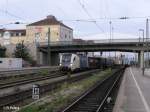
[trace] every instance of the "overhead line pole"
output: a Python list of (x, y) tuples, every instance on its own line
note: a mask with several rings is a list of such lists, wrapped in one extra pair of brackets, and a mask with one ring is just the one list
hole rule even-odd
[(148, 45), (149, 33), (149, 19), (146, 19), (146, 40), (147, 52), (147, 61), (148, 59), (147, 63), (147, 67), (149, 67), (149, 63), (150, 65), (149, 60), (149, 56)]
[(48, 28), (48, 65), (51, 66), (51, 57), (50, 44), (50, 28)]

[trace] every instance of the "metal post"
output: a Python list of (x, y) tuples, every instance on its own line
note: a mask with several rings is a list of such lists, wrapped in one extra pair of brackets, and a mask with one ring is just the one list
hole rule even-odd
[(149, 21), (150, 20), (146, 19), (146, 40), (148, 40), (149, 36)]
[(140, 63), (141, 62), (140, 66), (142, 70), (142, 74), (144, 75), (144, 51), (141, 51), (140, 54), (140, 61), (141, 59)]
[(110, 26), (110, 42), (111, 42), (112, 30), (112, 25), (111, 27), (112, 23), (111, 21), (109, 22)]
[[(111, 21), (109, 22), (110, 26), (110, 43), (111, 43), (112, 31), (112, 22)], [(109, 59), (110, 57), (110, 50), (109, 52)]]
[(138, 53), (138, 66), (140, 67), (141, 60), (140, 59), (140, 53)]
[(148, 61), (146, 61), (147, 63), (147, 67), (149, 67), (149, 55), (148, 49), (148, 45), (149, 33), (149, 19), (146, 19), (146, 40), (147, 52), (147, 59)]
[[(139, 31), (142, 31), (142, 35), (143, 39), (142, 38), (143, 42), (143, 46), (144, 44), (144, 40), (145, 42), (144, 37), (144, 29), (139, 29)], [(140, 40), (140, 37), (139, 38)]]
[(51, 57), (50, 44), (50, 28), (48, 28), (48, 65), (51, 66)]
[[(144, 50), (142, 51), (140, 51), (140, 67), (142, 70), (142, 74), (144, 75), (145, 66), (144, 61)], [(143, 49), (145, 47), (144, 44), (145, 46), (144, 33), (144, 29), (139, 29), (139, 31), (142, 31), (143, 35), (143, 43), (142, 41), (143, 45)]]

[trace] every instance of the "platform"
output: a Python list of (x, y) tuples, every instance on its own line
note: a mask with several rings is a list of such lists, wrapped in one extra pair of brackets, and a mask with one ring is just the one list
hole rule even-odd
[(125, 72), (120, 88), (116, 102), (115, 106), (114, 107), (113, 112), (150, 112), (150, 69), (146, 69), (144, 77), (142, 74), (142, 72), (139, 68), (135, 68), (131, 67), (125, 70)]

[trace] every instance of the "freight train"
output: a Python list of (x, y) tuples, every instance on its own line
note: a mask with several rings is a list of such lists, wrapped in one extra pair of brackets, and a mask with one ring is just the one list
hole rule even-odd
[(106, 58), (94, 57), (88, 57), (82, 54), (77, 54), (67, 53), (63, 53), (65, 54), (61, 54), (60, 59), (60, 68), (61, 70), (72, 71), (82, 70), (89, 69), (104, 68), (112, 66), (112, 64), (115, 64), (112, 62), (114, 61)]

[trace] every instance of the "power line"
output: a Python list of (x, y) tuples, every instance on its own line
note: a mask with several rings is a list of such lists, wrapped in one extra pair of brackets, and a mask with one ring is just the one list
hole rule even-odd
[(9, 22), (11, 23), (1, 24), (0, 27), (3, 27), (8, 25), (19, 24), (27, 24), (29, 23), (17, 22)]
[(0, 9), (0, 12), (4, 13), (8, 15), (17, 19), (26, 20), (23, 18), (18, 16), (11, 13), (6, 10), (7, 11)]
[(78, 1), (80, 5), (84, 11), (89, 17), (89, 19), (90, 17), (92, 21), (90, 22), (93, 22), (104, 34), (104, 31), (97, 23), (90, 14), (85, 7), (81, 2), (80, 0), (78, 0)]
[(70, 19), (66, 20), (68, 19), (64, 20), (66, 19), (60, 21), (69, 21), (82, 22), (98, 22), (104, 20), (110, 20), (108, 21), (113, 20), (124, 20), (137, 19), (145, 19), (150, 18), (150, 16), (146, 16), (136, 17), (137, 16), (133, 17), (135, 16), (131, 17), (123, 16), (125, 17), (119, 17), (105, 18), (100, 18), (86, 19), (74, 19), (68, 20)]

